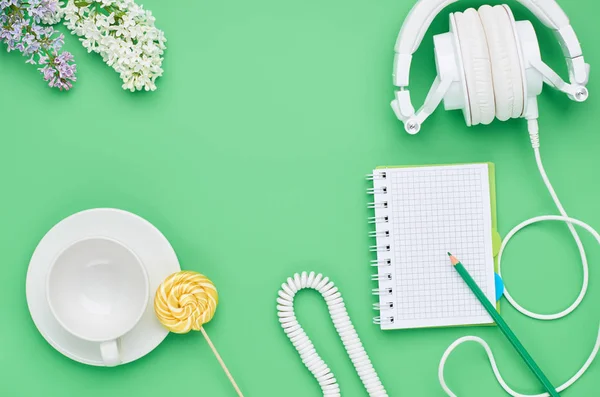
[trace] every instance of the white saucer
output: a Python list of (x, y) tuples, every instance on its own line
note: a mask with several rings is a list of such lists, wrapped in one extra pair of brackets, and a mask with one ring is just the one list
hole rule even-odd
[(169, 333), (157, 320), (153, 308), (154, 293), (167, 276), (181, 270), (176, 254), (167, 239), (151, 224), (138, 216), (121, 210), (111, 209), (93, 209), (77, 213), (65, 219), (52, 228), (39, 243), (31, 259), (27, 275), (26, 292), (29, 311), (36, 326), (47, 342), (62, 354), (80, 363), (97, 366), (104, 366), (100, 355), (99, 344), (81, 340), (65, 331), (53, 317), (46, 299), (46, 275), (51, 262), (62, 249), (74, 241), (85, 237), (98, 236), (109, 237), (122, 243), (136, 253), (143, 263), (148, 274), (151, 293), (146, 311), (137, 325), (121, 339), (122, 360), (125, 365), (146, 355), (156, 348)]

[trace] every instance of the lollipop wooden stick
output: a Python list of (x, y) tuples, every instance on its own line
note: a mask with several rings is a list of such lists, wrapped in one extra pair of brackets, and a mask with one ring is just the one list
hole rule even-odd
[(218, 294), (215, 286), (208, 278), (201, 274), (189, 271), (183, 271), (171, 275), (163, 282), (157, 291), (154, 303), (154, 308), (158, 319), (169, 331), (180, 334), (184, 334), (194, 330), (202, 333), (225, 373), (231, 382), (239, 397), (244, 397), (234, 379), (202, 325), (209, 322), (214, 316), (218, 302)]
[(204, 336), (208, 344), (212, 350), (220, 364), (222, 368), (228, 377), (239, 397), (243, 397), (243, 395), (236, 383), (233, 377), (227, 368), (225, 364), (211, 340), (203, 327), (200, 330)]

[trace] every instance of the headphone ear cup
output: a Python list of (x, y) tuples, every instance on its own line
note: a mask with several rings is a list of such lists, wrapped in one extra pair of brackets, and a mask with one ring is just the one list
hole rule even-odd
[(496, 107), (496, 116), (500, 121), (505, 121), (511, 118), (517, 118), (522, 116), (524, 111), (524, 99), (523, 70), (517, 42), (516, 23), (513, 16), (502, 6), (494, 6), (484, 5), (479, 9), (479, 13), (488, 43)]
[(463, 62), (464, 73), (469, 101), (471, 117), (471, 125), (489, 124), (494, 120), (496, 108), (488, 44), (479, 14), (475, 9), (469, 9), (462, 13), (454, 13), (459, 44)]

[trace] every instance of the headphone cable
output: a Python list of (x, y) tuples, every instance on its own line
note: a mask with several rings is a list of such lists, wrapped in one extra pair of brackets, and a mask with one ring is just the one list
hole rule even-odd
[[(581, 290), (577, 298), (571, 306), (559, 313), (553, 314), (540, 314), (532, 312), (520, 306), (505, 288), (504, 295), (510, 304), (521, 313), (531, 318), (548, 321), (562, 318), (572, 313), (581, 303), (587, 292), (589, 281), (589, 270), (587, 258), (583, 245), (574, 225), (578, 226), (588, 231), (600, 245), (600, 234), (592, 227), (586, 223), (568, 216), (557, 195), (548, 177), (541, 158), (540, 147), (539, 127), (537, 119), (528, 120), (528, 128), (535, 159), (542, 179), (560, 214), (559, 216), (553, 215), (534, 217), (523, 222), (512, 229), (503, 241), (498, 257), (498, 272), (501, 277), (501, 261), (504, 250), (510, 241), (519, 231), (532, 224), (547, 221), (566, 222), (576, 243), (581, 257), (583, 272), (583, 281)], [(467, 342), (475, 342), (480, 344), (486, 352), (496, 379), (505, 391), (514, 397), (547, 397), (548, 393), (533, 395), (520, 394), (509, 387), (501, 375), (490, 347), (484, 340), (478, 337), (470, 336), (456, 340), (445, 352), (440, 362), (438, 373), (440, 383), (445, 392), (452, 397), (457, 397), (448, 387), (444, 378), (444, 368), (447, 360), (451, 353), (460, 345)], [(592, 364), (600, 349), (600, 326), (595, 345), (590, 355), (580, 370), (561, 386), (557, 388), (558, 393), (564, 391), (578, 380)]]

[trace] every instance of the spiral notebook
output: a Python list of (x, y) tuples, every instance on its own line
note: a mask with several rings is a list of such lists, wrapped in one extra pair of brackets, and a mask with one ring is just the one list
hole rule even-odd
[(447, 253), (451, 252), (458, 257), (490, 300), (496, 303), (496, 255), (499, 247), (496, 229), (494, 166), (489, 163), (431, 166), (399, 167), (378, 167), (369, 177), (374, 186), (367, 191), (375, 198), (368, 206), (374, 210), (374, 216), (369, 220), (375, 229), (370, 233), (376, 242), (371, 248), (377, 258), (371, 262), (378, 272), (372, 278), (379, 285), (372, 292), (380, 298), (373, 308), (380, 313), (373, 321), (384, 330), (493, 324), (493, 320), (450, 263)]

